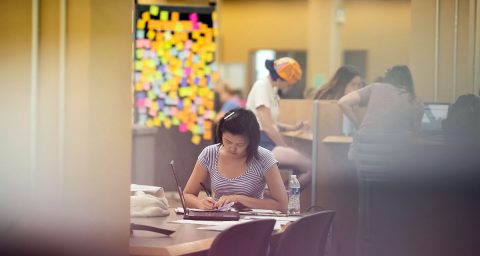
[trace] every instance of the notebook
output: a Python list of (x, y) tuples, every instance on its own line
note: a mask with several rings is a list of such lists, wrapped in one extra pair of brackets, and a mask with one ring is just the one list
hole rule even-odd
[(173, 159), (170, 163), (171, 168), (175, 178), (175, 180), (180, 197), (181, 202), (184, 212), (184, 219), (193, 220), (201, 220), (224, 221), (235, 221), (239, 220), (240, 216), (238, 212), (230, 211), (193, 211), (187, 208), (186, 205), (181, 186), (179, 184), (174, 165)]

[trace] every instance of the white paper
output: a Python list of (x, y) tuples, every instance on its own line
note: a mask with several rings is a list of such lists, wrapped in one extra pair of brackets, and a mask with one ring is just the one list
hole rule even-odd
[(192, 220), (178, 219), (180, 220), (171, 221), (171, 223), (184, 224), (189, 224), (206, 225), (210, 225), (212, 226), (225, 224), (232, 223), (239, 223), (242, 221), (210, 221), (196, 220)]

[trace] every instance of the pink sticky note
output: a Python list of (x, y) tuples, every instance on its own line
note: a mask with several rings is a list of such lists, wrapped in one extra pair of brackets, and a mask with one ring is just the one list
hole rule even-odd
[(177, 116), (178, 112), (178, 108), (174, 107), (171, 107), (171, 115), (173, 116)]
[(156, 110), (152, 108), (149, 110), (149, 115), (152, 116), (152, 117), (157, 115), (157, 110)]
[(187, 77), (190, 76), (191, 72), (191, 68), (189, 67), (187, 67), (184, 69), (185, 73), (185, 74)]
[(187, 125), (185, 123), (181, 123), (179, 126), (179, 130), (182, 134), (183, 133), (187, 132), (188, 128), (187, 130)]
[(193, 30), (198, 30), (199, 28), (199, 23), (197, 22), (193, 22), (192, 20), (192, 24)]
[(191, 13), (189, 16), (190, 21), (195, 22), (199, 21), (198, 20), (198, 16), (197, 13)]
[(144, 108), (145, 106), (145, 100), (143, 99), (137, 99), (136, 104), (138, 109), (139, 108)]
[(145, 103), (144, 103), (146, 107), (150, 107), (152, 105), (152, 101), (151, 100), (147, 98), (146, 100), (145, 98)]
[(144, 91), (145, 90), (149, 90), (150, 88), (150, 83), (146, 82), (143, 84)]

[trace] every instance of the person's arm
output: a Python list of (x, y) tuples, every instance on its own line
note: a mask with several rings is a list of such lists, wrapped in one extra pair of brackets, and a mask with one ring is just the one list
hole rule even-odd
[(277, 126), (280, 130), (281, 131), (296, 131), (307, 128), (308, 126), (308, 122), (306, 121), (302, 121), (297, 124), (294, 125), (290, 124), (283, 123), (277, 122)]
[(286, 190), (279, 172), (278, 166), (275, 163), (265, 174), (265, 179), (267, 184), (270, 191), (270, 198), (266, 198), (262, 199), (254, 198), (243, 195), (236, 195), (222, 196), (217, 202), (216, 206), (219, 207), (227, 203), (232, 202), (240, 203), (250, 208), (264, 209), (277, 210), (286, 213), (288, 208), (288, 199)]
[(271, 116), (271, 113), (269, 108), (263, 105), (256, 108), (257, 112), (257, 113), (260, 124), (263, 130), (272, 141), (278, 146), (285, 146), (287, 145), (284, 140), (282, 136), (277, 130), (275, 127), (275, 123)]
[(198, 195), (201, 189), (200, 183), (206, 181), (208, 177), (208, 173), (201, 164), (197, 161), (194, 168), (192, 173), (187, 183), (183, 192), (187, 207), (191, 208), (206, 209), (213, 209), (215, 204), (215, 200), (211, 197), (207, 197), (202, 199), (198, 198)]
[(338, 100), (338, 104), (345, 114), (355, 126), (358, 130), (358, 128), (360, 124), (359, 120), (354, 111), (354, 107), (358, 106), (359, 105), (361, 101), (361, 97), (359, 92), (358, 91), (354, 91), (344, 96)]

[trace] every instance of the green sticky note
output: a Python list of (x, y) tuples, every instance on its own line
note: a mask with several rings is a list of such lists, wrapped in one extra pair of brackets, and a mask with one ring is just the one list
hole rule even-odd
[(136, 57), (137, 59), (141, 59), (143, 56), (143, 49), (137, 49), (136, 52)]
[(314, 89), (318, 89), (323, 85), (325, 84), (326, 80), (325, 74), (321, 73), (317, 74), (316, 73), (313, 77), (313, 82), (312, 84)]
[(148, 91), (148, 98), (153, 100), (153, 98), (154, 100), (156, 96), (154, 92), (152, 91)]
[(192, 130), (192, 133), (196, 135), (196, 134), (200, 134), (200, 129), (198, 125), (195, 125)]
[(157, 6), (150, 6), (150, 14), (153, 16), (158, 16), (159, 12), (159, 7)]
[(135, 61), (135, 70), (137, 71), (141, 71), (143, 67), (142, 62), (140, 61)]
[(167, 21), (169, 18), (169, 12), (167, 11), (161, 11), (160, 14), (160, 20)]
[(176, 126), (178, 126), (180, 124), (179, 120), (175, 115), (172, 119), (172, 124)]

